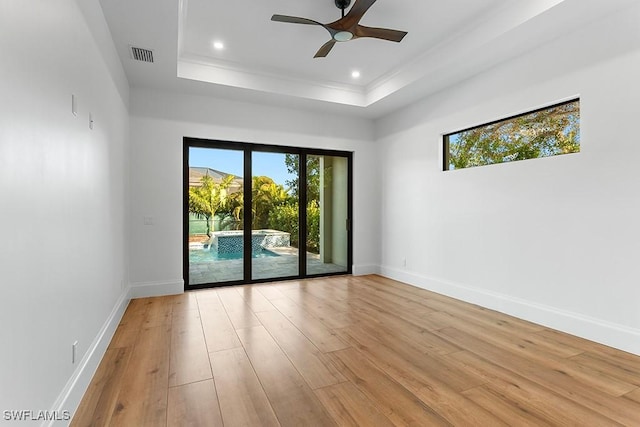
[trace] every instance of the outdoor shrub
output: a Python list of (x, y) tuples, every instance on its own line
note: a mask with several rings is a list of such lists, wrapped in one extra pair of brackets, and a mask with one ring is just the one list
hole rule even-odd
[[(298, 208), (298, 202), (290, 202), (283, 205), (273, 207), (269, 214), (269, 228), (275, 229), (291, 233), (291, 245), (295, 247), (299, 247), (299, 231)], [(317, 201), (313, 200), (307, 205), (307, 250), (313, 252), (318, 253), (319, 249), (320, 219), (320, 210)]]

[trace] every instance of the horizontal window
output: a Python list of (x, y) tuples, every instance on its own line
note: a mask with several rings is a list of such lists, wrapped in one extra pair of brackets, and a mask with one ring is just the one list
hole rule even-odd
[(451, 170), (536, 158), (580, 152), (580, 134), (579, 130), (580, 114), (579, 98), (505, 119), (444, 135), (444, 170)]

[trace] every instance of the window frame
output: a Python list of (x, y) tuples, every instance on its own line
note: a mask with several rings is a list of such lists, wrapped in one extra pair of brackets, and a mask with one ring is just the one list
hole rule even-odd
[[(532, 114), (573, 103), (577, 102), (580, 107), (581, 96), (577, 96), (570, 99), (527, 111), (523, 113), (516, 114), (481, 124), (469, 127), (459, 130), (447, 133), (442, 135), (443, 149), (443, 156), (442, 171), (448, 171), (466, 169), (482, 166), (486, 166), (513, 162), (518, 160), (494, 163), (489, 163), (481, 165), (467, 167), (459, 169), (450, 169), (450, 148), (449, 137), (453, 135), (504, 122)], [(529, 159), (520, 159), (523, 160), (529, 160), (537, 158), (555, 157), (553, 156), (533, 157)]]
[[(185, 136), (183, 140), (183, 195), (182, 218), (183, 240), (182, 244), (183, 284), (185, 291), (210, 288), (289, 280), (293, 280), (353, 274), (353, 229), (354, 201), (353, 184), (354, 180), (353, 163), (354, 152), (328, 149), (294, 146), (279, 145), (189, 137)], [(341, 157), (347, 159), (347, 217), (348, 221), (347, 240), (347, 264), (346, 271), (327, 273), (312, 274), (307, 272), (306, 258), (306, 251), (300, 251), (305, 255), (298, 258), (299, 265), (298, 274), (294, 276), (262, 278), (257, 279), (252, 277), (251, 233), (244, 233), (243, 248), (243, 278), (238, 280), (197, 284), (189, 284), (189, 152), (190, 147), (237, 150), (244, 152), (244, 172), (243, 177), (252, 177), (252, 153), (257, 152), (288, 153), (300, 155), (299, 170), (298, 176), (300, 180), (305, 180), (307, 173), (307, 156), (326, 156)], [(300, 185), (299, 220), (299, 234), (307, 236), (307, 216), (305, 210), (307, 195), (307, 185)], [(252, 185), (247, 185), (243, 188), (245, 204), (250, 206), (252, 199)], [(251, 224), (251, 209), (244, 209), (244, 224)]]

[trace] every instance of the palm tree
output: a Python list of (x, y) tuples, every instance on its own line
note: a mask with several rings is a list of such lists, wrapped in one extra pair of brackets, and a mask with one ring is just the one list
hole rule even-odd
[(274, 182), (272, 178), (265, 176), (254, 176), (252, 182), (252, 207), (253, 219), (252, 223), (253, 229), (267, 228), (269, 212), (275, 207), (283, 203), (287, 198), (287, 193), (283, 186)]
[(235, 177), (229, 174), (218, 183), (214, 182), (212, 177), (206, 175), (201, 178), (202, 185), (198, 187), (191, 187), (189, 190), (189, 212), (195, 214), (197, 217), (206, 219), (207, 229), (207, 235), (210, 237), (214, 227), (213, 220), (218, 211), (225, 208), (229, 200), (228, 189)]
[(244, 195), (243, 191), (240, 191), (229, 195), (228, 203), (227, 208), (230, 212), (234, 219), (235, 224), (234, 226), (236, 230), (243, 229), (243, 217), (244, 199)]

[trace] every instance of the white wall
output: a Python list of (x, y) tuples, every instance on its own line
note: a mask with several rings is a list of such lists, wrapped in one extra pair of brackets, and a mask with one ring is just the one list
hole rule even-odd
[[(112, 45), (97, 1), (83, 0), (81, 6), (73, 0), (21, 0), (0, 2), (0, 275), (0, 344), (0, 410), (28, 410), (74, 409), (95, 365), (91, 365), (89, 349), (95, 350), (100, 333), (108, 333), (105, 322), (124, 301), (122, 283), (127, 280), (126, 223), (126, 183), (128, 171), (128, 85)], [(72, 343), (78, 340), (78, 362), (71, 364)], [(78, 116), (71, 113), (71, 94), (78, 96)], [(89, 112), (95, 117), (94, 130), (89, 129)], [(81, 379), (82, 366), (88, 374)]]
[[(183, 288), (182, 255), (182, 222), (183, 136), (233, 141), (354, 151), (354, 272), (361, 273), (374, 272), (379, 263), (379, 238), (377, 234), (379, 195), (377, 156), (373, 135), (373, 124), (367, 120), (267, 106), (262, 106), (218, 99), (137, 89), (131, 91), (132, 195), (131, 240), (131, 278), (134, 295), (180, 292)], [(143, 217), (153, 217), (153, 225), (143, 225)]]
[[(382, 162), (382, 273), (402, 280), (640, 354), (640, 221), (640, 180), (638, 130), (640, 111), (640, 6), (606, 18), (423, 101), (377, 122), (377, 136)], [(578, 95), (581, 99), (581, 152), (577, 154), (446, 172), (442, 172), (442, 134), (544, 106)]]

